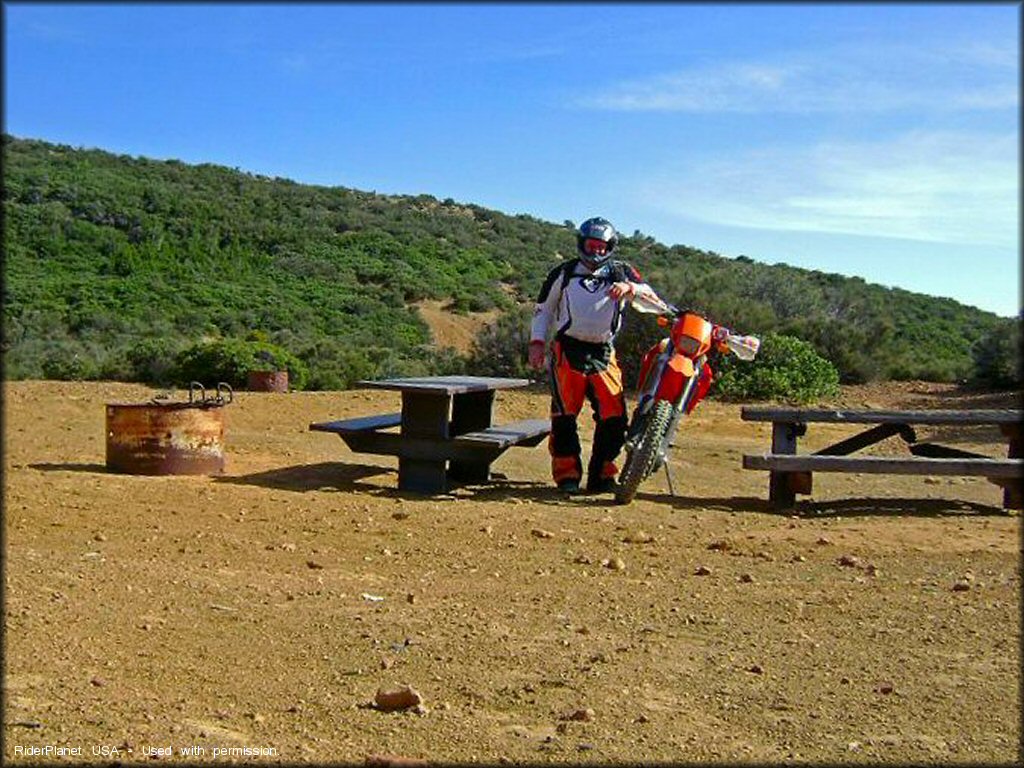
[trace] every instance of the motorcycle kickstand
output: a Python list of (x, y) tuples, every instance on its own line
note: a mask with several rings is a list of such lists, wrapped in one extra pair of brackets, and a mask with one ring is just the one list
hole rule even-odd
[(674, 497), (675, 495), (668, 461), (666, 459), (663, 464), (668, 484), (670, 495)]

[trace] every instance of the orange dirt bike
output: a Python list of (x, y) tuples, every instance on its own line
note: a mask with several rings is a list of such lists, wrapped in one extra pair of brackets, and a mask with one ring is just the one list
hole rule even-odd
[(691, 310), (680, 309), (655, 297), (639, 297), (633, 300), (633, 307), (641, 312), (658, 314), (658, 325), (670, 329), (668, 336), (650, 348), (642, 359), (637, 390), (637, 402), (628, 429), (624, 447), (626, 456), (615, 492), (616, 503), (627, 504), (632, 500), (642, 482), (664, 465), (670, 492), (674, 494), (666, 460), (669, 447), (681, 417), (691, 413), (710, 388), (713, 373), (708, 361), (709, 353), (730, 351), (745, 360), (753, 360), (761, 343), (754, 336), (741, 336)]

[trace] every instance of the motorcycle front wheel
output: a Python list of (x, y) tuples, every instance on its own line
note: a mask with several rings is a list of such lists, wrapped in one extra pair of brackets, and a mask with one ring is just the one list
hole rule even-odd
[(615, 499), (618, 504), (629, 504), (635, 495), (641, 482), (649, 476), (655, 468), (673, 413), (672, 404), (666, 401), (656, 401), (646, 416), (646, 419), (634, 441), (634, 447), (628, 453), (615, 490)]

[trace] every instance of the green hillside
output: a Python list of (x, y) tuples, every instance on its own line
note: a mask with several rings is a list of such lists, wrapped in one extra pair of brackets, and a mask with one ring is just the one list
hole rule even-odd
[[(307, 185), (222, 167), (132, 157), (4, 136), (4, 310), (3, 341), (5, 378), (132, 379), (203, 339), (257, 339), (283, 347), (308, 367), (310, 388), (339, 388), (365, 377), (446, 372), (521, 371), (523, 352), (517, 330), (546, 272), (574, 249), (573, 227), (426, 196), (390, 196), (344, 188)], [(726, 257), (678, 245), (668, 247), (637, 231), (621, 243), (621, 251), (670, 301), (703, 309), (719, 321), (750, 333), (776, 332), (802, 337), (836, 365), (844, 381), (916, 378), (949, 381), (970, 377), (977, 353), (1018, 323), (949, 300), (871, 285), (860, 279)], [(480, 352), (465, 359), (433, 349), (427, 327), (411, 305), (426, 298), (445, 300), (458, 312), (500, 308), (510, 313)], [(656, 331), (646, 317), (637, 319), (622, 340), (628, 350), (647, 344)]]

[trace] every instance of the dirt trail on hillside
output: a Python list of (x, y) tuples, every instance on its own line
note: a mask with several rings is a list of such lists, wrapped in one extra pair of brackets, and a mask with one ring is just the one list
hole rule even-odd
[[(1001, 489), (980, 478), (822, 475), (791, 515), (768, 511), (766, 473), (741, 470), (740, 456), (768, 448), (769, 426), (741, 422), (738, 406), (707, 401), (684, 427), (671, 458), (677, 496), (670, 495), (663, 473), (649, 480), (629, 507), (614, 506), (608, 496), (561, 499), (550, 486), (546, 448), (512, 449), (494, 466), (505, 478), (433, 499), (398, 492), (394, 459), (351, 453), (336, 436), (308, 431), (311, 422), (396, 410), (400, 396), (382, 391), (271, 394), (239, 392), (225, 410), (226, 471), (222, 477), (140, 477), (105, 471), (104, 404), (149, 401), (155, 390), (125, 384), (19, 382), (4, 384), (4, 515), (5, 551), (4, 760), (11, 763), (170, 760), (156, 750), (204, 748), (187, 762), (356, 763), (387, 754), (440, 763), (798, 762), (975, 764), (1020, 761), (1020, 517), (1001, 510)], [(908, 384), (844, 389), (843, 404), (861, 407), (1006, 407), (1012, 400), (961, 396), (944, 386)], [(543, 392), (499, 392), (497, 421), (539, 416), (548, 408)], [(945, 443), (1004, 456), (1000, 437), (985, 430), (945, 431)], [(371, 706), (378, 691), (407, 684), (421, 696), (421, 706), (389, 713)], [(821, 426), (807, 436), (809, 450), (850, 433), (849, 428)], [(81, 750), (68, 757), (29, 754), (47, 747)], [(880, 452), (903, 450), (897, 439), (877, 446)]]
[(438, 348), (449, 347), (462, 354), (468, 354), (486, 326), (496, 321), (500, 315), (500, 310), (461, 314), (447, 310), (447, 302), (435, 300), (424, 300), (415, 305), (421, 317), (430, 329), (433, 345)]

